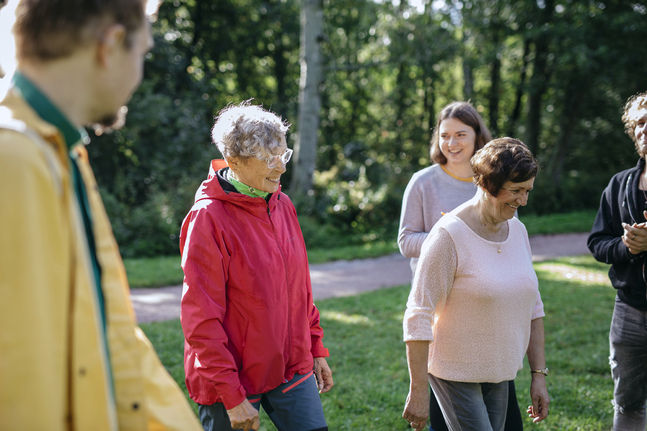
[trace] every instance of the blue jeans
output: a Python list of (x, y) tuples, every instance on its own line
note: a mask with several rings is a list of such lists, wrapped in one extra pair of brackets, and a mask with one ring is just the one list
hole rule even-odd
[(610, 362), (612, 375), (614, 383), (614, 431), (644, 431), (647, 424), (646, 414), (647, 394), (647, 312), (638, 310), (624, 303), (616, 298), (610, 330)]
[[(261, 394), (247, 396), (248, 401), (259, 411), (261, 404), (278, 431), (328, 431), (316, 381), (311, 372), (305, 375), (296, 374), (291, 380), (268, 392)], [(199, 417), (205, 431), (232, 431), (230, 421), (223, 403), (216, 403), (212, 405), (199, 405)]]
[(448, 427), (450, 431), (503, 431), (505, 424), (508, 402), (508, 381), (497, 383), (469, 383), (444, 380), (429, 374), (429, 382), (439, 403)]

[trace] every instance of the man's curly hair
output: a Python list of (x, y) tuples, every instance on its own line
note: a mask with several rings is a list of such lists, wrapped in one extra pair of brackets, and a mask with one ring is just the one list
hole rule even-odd
[(624, 107), (624, 112), (622, 118), (626, 132), (634, 142), (636, 138), (634, 130), (635, 128), (636, 122), (639, 118), (639, 110), (647, 110), (647, 91), (632, 95), (627, 101)]

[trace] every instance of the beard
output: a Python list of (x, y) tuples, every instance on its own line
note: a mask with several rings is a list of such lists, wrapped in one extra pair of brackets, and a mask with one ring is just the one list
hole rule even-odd
[(127, 106), (122, 106), (116, 113), (106, 116), (98, 120), (90, 125), (97, 137), (105, 133), (110, 133), (115, 130), (121, 129), (125, 125), (126, 117), (128, 110)]
[(647, 143), (639, 141), (640, 140), (635, 140), (635, 147), (637, 152), (641, 158), (645, 158), (647, 155)]

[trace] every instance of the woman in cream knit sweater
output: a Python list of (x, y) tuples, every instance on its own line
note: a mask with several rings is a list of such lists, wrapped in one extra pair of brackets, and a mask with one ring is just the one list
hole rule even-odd
[(508, 383), (522, 367), (523, 356), (527, 354), (532, 373), (530, 416), (537, 422), (547, 418), (549, 401), (545, 379), (547, 373), (544, 353), (543, 308), (533, 267), (526, 228), (514, 216), (519, 206), (525, 206), (538, 170), (538, 163), (523, 143), (510, 137), (492, 140), (472, 158), (475, 184), (480, 188), (475, 197), (440, 219), (423, 244), (404, 319), (404, 332), (411, 383), (403, 417), (417, 430), (424, 429), (428, 415), (429, 395), (427, 387), (429, 382), (438, 400), (450, 430), (500, 431), (504, 428), (508, 397)]

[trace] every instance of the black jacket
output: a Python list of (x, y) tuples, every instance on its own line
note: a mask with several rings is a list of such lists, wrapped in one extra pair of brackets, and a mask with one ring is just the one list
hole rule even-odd
[(618, 297), (627, 304), (639, 310), (647, 310), (647, 294), (645, 269), (647, 258), (647, 253), (643, 252), (637, 255), (632, 255), (620, 239), (624, 232), (622, 222), (629, 224), (646, 222), (643, 212), (645, 197), (638, 187), (641, 174), (645, 166), (645, 160), (641, 158), (636, 167), (617, 173), (612, 179), (602, 194), (600, 206), (587, 243), (588, 247), (595, 259), (612, 265), (609, 271), (609, 277), (614, 288), (618, 289)]

